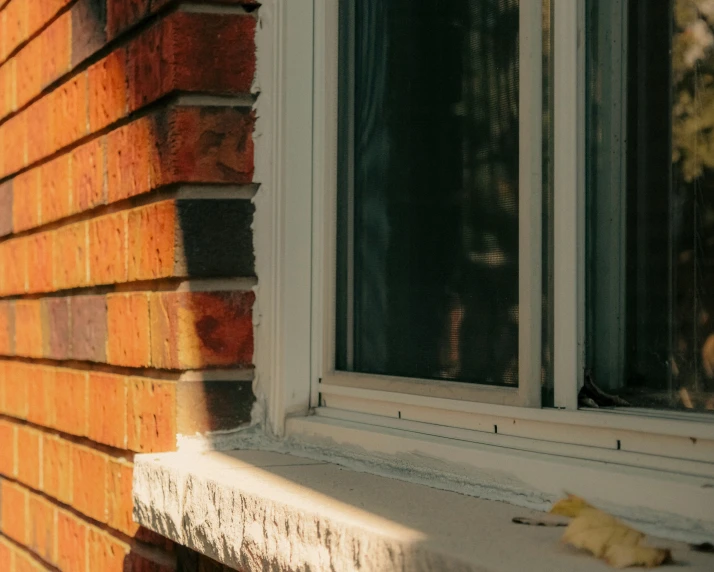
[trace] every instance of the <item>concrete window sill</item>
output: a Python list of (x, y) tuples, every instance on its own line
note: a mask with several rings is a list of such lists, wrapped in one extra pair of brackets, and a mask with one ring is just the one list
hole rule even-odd
[[(612, 570), (603, 563), (559, 544), (562, 528), (526, 526), (511, 523), (512, 516), (539, 516), (535, 511), (351, 470), (335, 465), (278, 453), (255, 451), (185, 452), (137, 456), (134, 480), (134, 517), (140, 524), (238, 570), (339, 570), (480, 571), (484, 572), (576, 570), (589, 571)], [(690, 551), (686, 544), (658, 540), (656, 544), (671, 547), (677, 564), (660, 570), (714, 570), (714, 555)]]

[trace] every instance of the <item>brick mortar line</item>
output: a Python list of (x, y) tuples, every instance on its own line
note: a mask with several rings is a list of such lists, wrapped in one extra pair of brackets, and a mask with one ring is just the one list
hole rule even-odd
[(0, 537), (10, 544), (44, 567), (51, 572), (62, 572), (61, 570), (44, 559), (28, 547), (16, 541), (0, 531)]
[[(199, 370), (173, 370), (153, 368), (140, 368), (114, 365), (100, 362), (94, 362), (75, 360), (54, 360), (46, 358), (30, 358), (19, 356), (0, 355), (0, 362), (12, 362), (77, 372), (106, 374), (127, 377), (132, 377), (179, 384), (201, 383), (206, 382), (239, 383), (252, 383), (255, 371), (254, 367), (235, 368), (218, 367)], [(195, 379), (191, 379), (195, 373), (200, 375)], [(237, 379), (228, 379), (233, 373)], [(0, 417), (4, 416), (0, 412)]]
[[(175, 566), (176, 556), (158, 546), (143, 542), (109, 526), (100, 522), (55, 498), (22, 483), (13, 478), (2, 475), (0, 479), (10, 482), (40, 497), (82, 521), (86, 524), (107, 533), (130, 547), (131, 551), (146, 558), (159, 565)], [(30, 548), (12, 539), (0, 531), (0, 537), (4, 538), (44, 565), (49, 566), (52, 571), (62, 572), (55, 567), (34, 552)]]
[[(59, 18), (65, 13), (71, 10), (73, 6), (81, 0), (71, 0), (51, 17), (48, 21), (44, 22), (34, 33), (30, 35), (13, 49), (6, 57), (5, 59), (0, 61), (0, 68), (2, 68), (30, 43), (36, 39)], [(13, 0), (9, 0), (4, 6), (0, 7), (0, 11), (4, 10)], [(0, 121), (0, 125), (4, 122), (5, 118), (1, 118)], [(40, 2), (45, 0), (32, 0)]]
[[(222, 107), (234, 109), (253, 109), (245, 105), (236, 105), (229, 102), (224, 105), (208, 105), (210, 106), (180, 104), (182, 96), (188, 96), (213, 95), (205, 93), (188, 93), (178, 90), (173, 90), (146, 105), (130, 113), (118, 120), (96, 131), (87, 134), (67, 145), (36, 161), (0, 178), (0, 185), (29, 171), (42, 166), (66, 154), (83, 145), (93, 141), (144, 117), (148, 116), (155, 112), (178, 107)], [(256, 98), (251, 95), (251, 99), (254, 103)]]
[[(67, 442), (93, 450), (105, 455), (113, 460), (118, 462), (133, 463), (134, 456), (141, 453), (126, 449), (122, 449), (94, 441), (88, 438), (75, 435), (56, 429), (37, 424), (32, 422), (5, 414), (0, 414), (0, 420), (16, 425), (30, 428), (50, 437), (58, 437)], [(15, 477), (10, 476), (0, 473), (3, 478), (15, 480), (21, 484)], [(37, 490), (25, 484), (23, 486), (32, 490)], [(36, 491), (40, 494), (46, 494), (41, 491)]]
[[(147, 192), (114, 202), (100, 205), (65, 217), (14, 233), (0, 237), (0, 245), (10, 240), (58, 230), (70, 225), (92, 220), (103, 216), (131, 210), (167, 200), (240, 200), (251, 201), (255, 195), (260, 184), (256, 183), (241, 184), (225, 183), (171, 183), (154, 188)], [(236, 195), (231, 197), (231, 191)]]

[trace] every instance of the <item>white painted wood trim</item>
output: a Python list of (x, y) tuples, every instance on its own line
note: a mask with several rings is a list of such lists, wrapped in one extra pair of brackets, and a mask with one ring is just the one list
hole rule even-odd
[(556, 407), (577, 410), (577, 393), (582, 382), (584, 367), (584, 248), (585, 244), (584, 157), (584, 77), (585, 69), (584, 46), (584, 0), (553, 0), (554, 20), (554, 252), (554, 397)]

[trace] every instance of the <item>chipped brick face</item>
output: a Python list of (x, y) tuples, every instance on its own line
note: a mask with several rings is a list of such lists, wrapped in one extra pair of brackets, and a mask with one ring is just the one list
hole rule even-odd
[[(188, 10), (177, 0), (0, 0), (0, 499), (0, 570), (156, 571), (212, 569), (213, 564), (140, 527), (132, 519), (133, 454), (174, 450), (178, 435), (232, 429), (248, 422), (254, 397), (247, 376), (253, 361), (252, 292), (232, 288), (226, 278), (255, 278), (252, 227), (254, 207), (241, 186), (254, 184), (253, 111), (235, 106), (202, 106), (203, 97), (178, 107), (174, 94), (248, 97), (256, 70), (255, 35), (259, 12), (232, 9), (239, 4), (259, 5), (253, 0), (219, 0), (208, 13)], [(186, 371), (235, 370), (236, 380), (196, 382)], [(181, 185), (191, 185), (191, 198), (182, 198)]]

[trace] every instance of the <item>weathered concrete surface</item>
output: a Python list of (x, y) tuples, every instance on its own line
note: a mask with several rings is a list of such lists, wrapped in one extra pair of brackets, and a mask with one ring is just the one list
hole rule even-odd
[[(243, 570), (418, 571), (486, 571), (493, 572), (563, 570), (604, 571), (610, 568), (595, 559), (572, 552), (557, 542), (563, 529), (516, 525), (511, 522), (512, 516), (537, 516), (541, 513), (497, 502), (488, 501), (383, 477), (352, 471), (338, 466), (282, 454), (256, 451), (137, 455), (134, 480), (135, 519), (144, 526), (230, 566)], [(689, 551), (685, 544), (657, 540), (657, 544), (673, 548), (678, 570), (714, 570), (714, 556)]]

